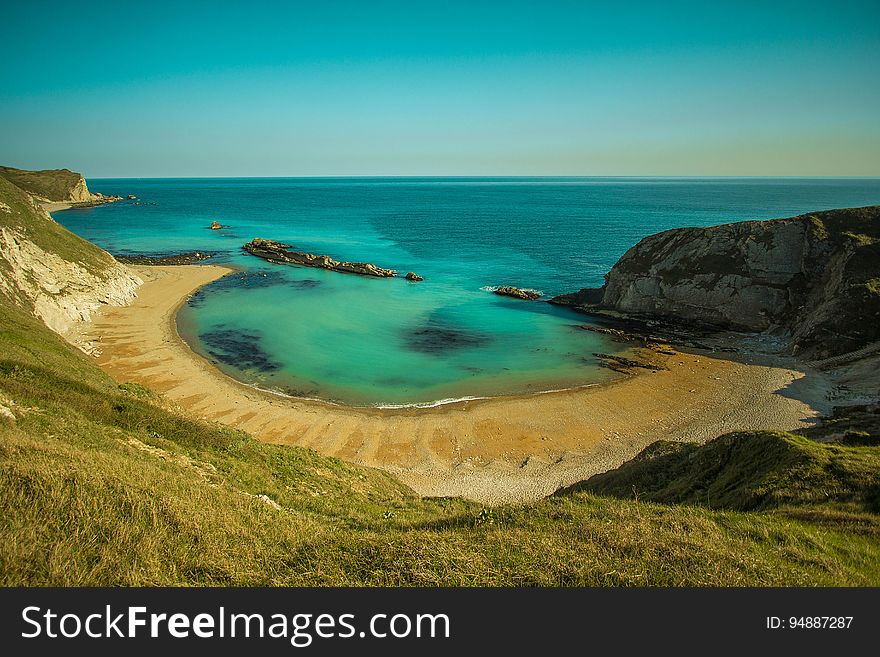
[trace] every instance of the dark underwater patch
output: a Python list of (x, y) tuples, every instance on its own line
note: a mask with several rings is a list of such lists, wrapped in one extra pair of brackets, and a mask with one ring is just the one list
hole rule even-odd
[(263, 271), (258, 270), (231, 273), (207, 285), (191, 296), (187, 303), (193, 308), (202, 306), (210, 295), (226, 292), (235, 289), (254, 289), (265, 288), (282, 285), (302, 290), (315, 288), (321, 284), (320, 280), (313, 279), (291, 280), (287, 279), (282, 272), (274, 271)]
[(187, 301), (187, 306), (192, 308), (196, 308), (200, 307), (204, 305), (205, 297), (203, 290), (200, 290), (190, 296)]
[(447, 324), (431, 322), (414, 330), (409, 330), (404, 337), (404, 344), (412, 351), (440, 356), (464, 349), (481, 347), (491, 342), (491, 338), (487, 334), (460, 328)]
[(186, 265), (201, 262), (212, 258), (217, 254), (214, 252), (210, 252), (192, 251), (194, 252), (176, 253), (156, 253), (134, 252), (114, 253), (115, 258), (123, 264), (138, 265)]
[(317, 398), (319, 395), (319, 390), (316, 388), (307, 389), (301, 388), (295, 388), (288, 386), (281, 386), (274, 389), (280, 392), (291, 397), (306, 398)]
[(264, 288), (283, 284), (287, 282), (280, 272), (255, 270), (257, 271), (241, 271), (229, 274), (210, 284), (205, 289), (213, 292), (241, 288), (246, 288), (253, 289)]
[(273, 360), (267, 352), (261, 348), (261, 336), (255, 332), (225, 329), (215, 329), (199, 336), (209, 354), (220, 362), (233, 366), (241, 370), (255, 370), (261, 372), (271, 372), (281, 368), (281, 364)]
[(403, 387), (407, 386), (416, 387), (423, 385), (416, 381), (400, 377), (384, 377), (386, 378), (375, 379), (375, 384), (388, 387)]
[(304, 289), (308, 289), (316, 287), (321, 285), (321, 281), (314, 279), (305, 279), (301, 280), (290, 281), (290, 285), (297, 288)]

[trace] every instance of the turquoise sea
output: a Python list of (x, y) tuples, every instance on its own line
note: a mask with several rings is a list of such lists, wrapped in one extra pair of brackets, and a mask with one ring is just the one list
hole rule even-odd
[[(359, 405), (429, 404), (442, 400), (544, 391), (599, 382), (607, 377), (592, 354), (619, 349), (598, 334), (577, 329), (587, 318), (547, 304), (500, 298), (485, 288), (505, 284), (540, 290), (546, 297), (598, 284), (617, 258), (644, 236), (673, 227), (706, 226), (729, 221), (790, 216), (810, 210), (880, 204), (880, 179), (496, 178), (247, 178), (243, 179), (89, 179), (90, 189), (108, 194), (135, 194), (139, 200), (55, 213), (57, 221), (116, 255), (215, 252), (214, 262), (234, 265), (239, 271), (204, 288), (179, 312), (178, 329), (193, 349), (239, 380), (281, 392)], [(275, 239), (339, 260), (364, 261), (424, 276), (425, 282), (373, 278), (267, 263), (243, 252), (240, 246), (255, 237)], [(214, 219), (226, 227), (218, 232), (207, 229)]]

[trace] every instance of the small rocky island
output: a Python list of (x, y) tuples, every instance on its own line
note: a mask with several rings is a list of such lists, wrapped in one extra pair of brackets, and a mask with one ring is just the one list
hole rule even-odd
[(535, 300), (540, 299), (541, 295), (540, 293), (533, 290), (525, 289), (509, 286), (501, 286), (492, 290), (494, 294), (524, 300)]
[(256, 238), (250, 242), (244, 245), (243, 249), (249, 253), (273, 263), (291, 264), (326, 269), (339, 272), (378, 277), (393, 277), (397, 275), (397, 270), (382, 268), (370, 263), (337, 261), (325, 255), (317, 255), (305, 252), (292, 251), (293, 246), (276, 241)]

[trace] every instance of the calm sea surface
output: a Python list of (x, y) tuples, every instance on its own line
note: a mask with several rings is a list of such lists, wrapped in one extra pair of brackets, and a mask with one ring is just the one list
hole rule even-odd
[[(548, 296), (599, 284), (615, 260), (642, 237), (669, 228), (788, 216), (812, 210), (880, 204), (880, 179), (416, 178), (249, 179), (91, 179), (90, 189), (108, 194), (137, 194), (140, 203), (125, 201), (107, 206), (55, 213), (57, 221), (116, 255), (205, 251), (218, 253), (215, 262), (233, 264), (241, 271), (206, 287), (185, 306), (178, 317), (179, 330), (192, 347), (237, 379), (281, 392), (360, 405), (393, 405), (547, 390), (602, 381), (606, 376), (592, 354), (617, 349), (600, 335), (575, 328), (585, 317), (548, 305), (501, 298), (482, 288), (506, 284), (536, 289)], [(275, 239), (340, 260), (365, 261), (425, 276), (424, 283), (372, 278), (267, 263), (240, 251), (243, 244), (255, 237)], [(217, 232), (207, 228), (214, 219), (228, 227)]]

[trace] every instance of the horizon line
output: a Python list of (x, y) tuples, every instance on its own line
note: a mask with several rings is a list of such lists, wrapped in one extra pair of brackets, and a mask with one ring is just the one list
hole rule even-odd
[(496, 178), (501, 179), (673, 179), (869, 179), (880, 179), (880, 174), (870, 175), (832, 175), (828, 174), (816, 175), (800, 175), (796, 174), (774, 175), (678, 174), (673, 175), (651, 174), (640, 174), (618, 175), (611, 174), (593, 175), (569, 174), (519, 174), (515, 175), (495, 174), (460, 175), (453, 174), (413, 175), (330, 174), (284, 175), (216, 175), (136, 176), (92, 176), (83, 174), (85, 178), (97, 180), (139, 180), (210, 179), (397, 179), (402, 180), (425, 179), (472, 179), (476, 180)]

